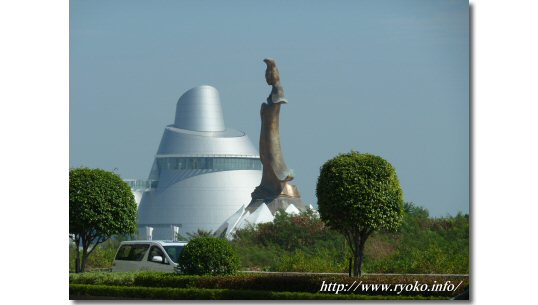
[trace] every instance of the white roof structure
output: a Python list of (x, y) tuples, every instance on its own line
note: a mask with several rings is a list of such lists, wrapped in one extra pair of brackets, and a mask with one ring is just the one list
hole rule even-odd
[(300, 211), (299, 210), (295, 205), (291, 204), (285, 209), (285, 212), (292, 215), (296, 215), (300, 214)]
[(238, 222), (237, 228), (242, 228), (249, 224), (258, 224), (262, 223), (271, 222), (274, 220), (274, 217), (269, 209), (266, 204), (262, 204), (251, 214), (247, 212), (248, 214), (243, 215), (242, 219)]
[[(255, 225), (274, 221), (275, 217), (266, 204), (262, 203), (251, 213), (243, 206), (239, 209), (235, 213), (222, 223), (222, 225), (215, 231), (216, 235), (225, 237), (228, 239), (233, 239), (235, 232), (250, 225)], [(283, 211), (286, 213), (292, 215), (296, 215), (300, 214), (300, 210), (293, 204), (291, 204)], [(313, 209), (312, 205), (309, 205), (309, 209), (312, 209), (316, 213), (318, 212)], [(280, 212), (278, 210), (275, 215)]]

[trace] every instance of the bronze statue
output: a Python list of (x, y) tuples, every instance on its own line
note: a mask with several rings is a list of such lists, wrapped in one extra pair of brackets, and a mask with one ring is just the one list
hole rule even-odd
[(260, 184), (252, 194), (252, 200), (247, 209), (252, 212), (262, 203), (267, 204), (273, 214), (280, 208), (285, 208), (292, 203), (300, 210), (304, 210), (307, 208), (300, 198), (299, 192), (296, 186), (289, 183), (294, 177), (293, 171), (287, 167), (282, 154), (280, 141), (279, 122), (279, 116), (281, 104), (288, 102), (284, 97), (284, 91), (280, 83), (280, 76), (274, 60), (269, 58), (263, 59), (267, 66), (265, 77), (268, 85), (272, 86), (271, 92), (267, 99), (267, 103), (262, 103), (260, 112), (261, 120), (261, 127), (259, 149), (261, 161), (263, 165), (262, 180)]
[(274, 60), (270, 58), (263, 59), (267, 66), (265, 76), (267, 84), (272, 86), (272, 90), (270, 94), (267, 99), (267, 103), (270, 104), (287, 103), (287, 101), (284, 97), (284, 91), (280, 83), (280, 79), (279, 72), (277, 68)]
[[(288, 103), (284, 96), (284, 91), (281, 85), (279, 73), (274, 60), (267, 58), (263, 60), (267, 65), (265, 76), (268, 85), (272, 86), (271, 92), (264, 103), (262, 103), (260, 111), (261, 121), (261, 128), (259, 146), (260, 159), (263, 165), (262, 178), (260, 183), (251, 194), (251, 200), (246, 208), (242, 207), (225, 221), (216, 231), (217, 236), (233, 237), (233, 232), (247, 223), (254, 225), (272, 220), (277, 212), (282, 210), (286, 213), (293, 214), (306, 211), (309, 207), (302, 200), (296, 186), (289, 182), (295, 178), (292, 170), (288, 168), (284, 160), (280, 142), (279, 117), (281, 105)], [(271, 214), (269, 216), (267, 209)]]

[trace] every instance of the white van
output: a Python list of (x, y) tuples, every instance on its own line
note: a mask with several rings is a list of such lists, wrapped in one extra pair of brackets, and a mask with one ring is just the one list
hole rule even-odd
[(138, 241), (127, 241), (121, 242), (113, 263), (112, 272), (125, 272), (148, 271), (174, 272), (174, 267), (177, 266), (180, 254), (187, 242), (162, 241), (156, 240), (142, 240)]

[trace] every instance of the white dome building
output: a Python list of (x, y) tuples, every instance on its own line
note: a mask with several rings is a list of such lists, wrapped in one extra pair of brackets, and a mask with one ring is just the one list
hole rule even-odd
[(219, 226), (246, 203), (250, 202), (252, 192), (260, 182), (262, 177), (261, 164), (258, 152), (244, 132), (225, 127), (218, 91), (210, 86), (200, 86), (189, 90), (181, 96), (177, 104), (175, 122), (165, 128), (149, 177), (150, 187), (142, 194), (138, 210), (139, 237), (146, 238), (146, 227), (153, 227), (152, 239), (172, 239), (173, 226), (180, 226), (181, 233), (195, 232), (199, 229), (215, 231)]

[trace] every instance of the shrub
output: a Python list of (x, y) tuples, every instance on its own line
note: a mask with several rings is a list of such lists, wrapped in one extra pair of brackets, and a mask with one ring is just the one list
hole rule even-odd
[(81, 284), (104, 285), (133, 285), (135, 281), (135, 277), (139, 274), (131, 272), (92, 272), (88, 273), (73, 273), (69, 275), (69, 280), (70, 284)]
[(253, 244), (246, 244), (239, 243), (234, 240), (231, 243), (239, 257), (241, 266), (246, 270), (255, 271), (278, 271), (273, 268), (280, 258), (290, 253), (277, 246), (272, 244), (267, 246)]
[[(466, 274), (470, 272), (469, 245), (469, 216), (461, 214), (439, 218), (430, 217), (427, 210), (411, 203), (405, 203), (403, 224), (397, 232), (378, 231), (372, 234), (364, 248), (365, 273), (448, 273)], [(300, 215), (290, 215), (280, 214), (274, 222), (244, 228), (236, 231), (235, 239), (230, 242), (239, 256), (242, 269), (258, 271), (300, 271), (323, 272), (348, 272), (350, 252), (343, 235), (325, 226), (319, 226), (322, 222), (317, 216), (304, 213)], [(302, 232), (309, 232), (306, 239)]]
[[(428, 216), (428, 211), (411, 203), (405, 203), (405, 209), (404, 222), (394, 244), (394, 250), (386, 256), (367, 256), (368, 264), (365, 272), (402, 273), (456, 273), (460, 274), (469, 273), (469, 222), (468, 215), (459, 214), (455, 216), (439, 218), (432, 218)], [(381, 234), (377, 236), (386, 239), (389, 235)]]
[(238, 253), (242, 267), (251, 270), (278, 271), (301, 271), (324, 272), (342, 272), (347, 270), (349, 253), (343, 235), (326, 227), (317, 214), (310, 209), (297, 215), (290, 215), (284, 212), (278, 212), (273, 222), (260, 224), (255, 226), (249, 226), (236, 231), (234, 238), (231, 243)]
[(92, 297), (97, 297), (101, 299), (108, 297), (113, 298), (138, 299), (175, 300), (185, 299), (190, 300), (263, 300), (270, 299), (279, 300), (332, 299), (340, 300), (353, 299), (374, 299), (379, 300), (394, 299), (398, 300), (402, 299), (406, 300), (427, 299), (446, 299), (446, 297), (438, 296), (398, 296), (394, 295), (386, 296), (377, 296), (354, 294), (337, 294), (329, 293), (325, 294), (317, 293), (293, 292), (279, 292), (252, 290), (207, 289), (191, 288), (159, 288), (114, 286), (70, 284), (69, 290), (71, 300), (84, 299), (92, 299)]
[[(306, 275), (262, 274), (240, 274), (232, 276), (202, 276), (180, 275), (172, 273), (145, 272), (135, 273), (106, 273), (93, 273), (82, 275), (74, 274), (70, 276), (70, 284), (84, 284), (118, 286), (131, 286), (161, 288), (182, 288), (248, 290), (279, 292), (303, 292), (314, 293), (319, 292), (321, 283), (335, 282), (349, 285), (358, 282), (356, 278), (345, 275), (332, 275), (328, 274)], [(414, 284), (416, 280), (421, 284), (431, 285), (449, 281), (458, 287), (457, 291), (440, 290), (436, 291), (404, 291), (400, 295), (414, 296), (418, 295), (452, 297), (461, 293), (469, 286), (469, 280), (467, 276), (401, 275), (364, 275), (361, 279), (362, 284)], [(362, 291), (361, 294), (378, 295), (394, 295), (394, 292), (386, 291), (370, 291)], [(340, 292), (343, 294), (348, 292)]]
[(180, 256), (178, 268), (178, 272), (193, 275), (220, 275), (233, 274), (239, 269), (239, 261), (235, 252), (227, 240), (213, 237), (196, 237), (191, 240), (184, 248)]
[[(199, 280), (195, 281), (196, 285), (189, 287), (210, 288), (244, 289), (259, 290), (282, 291), (297, 292), (307, 292), (314, 293), (318, 291), (322, 282), (331, 283), (340, 283), (349, 285), (358, 282), (357, 278), (344, 275), (277, 275), (261, 275), (239, 278), (224, 277), (212, 279), (205, 281)], [(432, 285), (436, 283), (442, 283), (446, 281), (450, 281), (456, 285), (461, 281), (463, 282), (455, 292), (449, 291), (404, 291), (400, 295), (444, 296), (451, 297), (463, 292), (468, 285), (468, 277), (462, 276), (437, 276), (397, 275), (393, 276), (381, 275), (363, 275), (360, 280), (364, 284), (414, 284), (416, 280), (421, 284), (425, 284)], [(371, 291), (362, 291), (361, 294), (378, 295), (394, 295), (394, 292), (380, 291)]]
[(312, 254), (308, 254), (306, 251), (298, 250), (290, 254), (286, 253), (278, 258), (277, 262), (272, 266), (271, 271), (290, 272), (332, 272), (335, 270), (338, 272), (346, 272), (348, 267), (347, 259), (343, 256), (338, 256), (338, 253), (331, 252), (329, 249), (322, 249)]
[[(88, 258), (86, 266), (86, 271), (92, 271), (96, 269), (108, 269), (112, 268), (115, 256), (120, 243), (125, 237), (120, 236), (116, 236), (112, 239), (110, 239), (96, 246), (94, 251), (92, 253)], [(75, 267), (76, 247), (74, 243), (70, 243), (69, 254), (70, 272), (75, 272)]]

